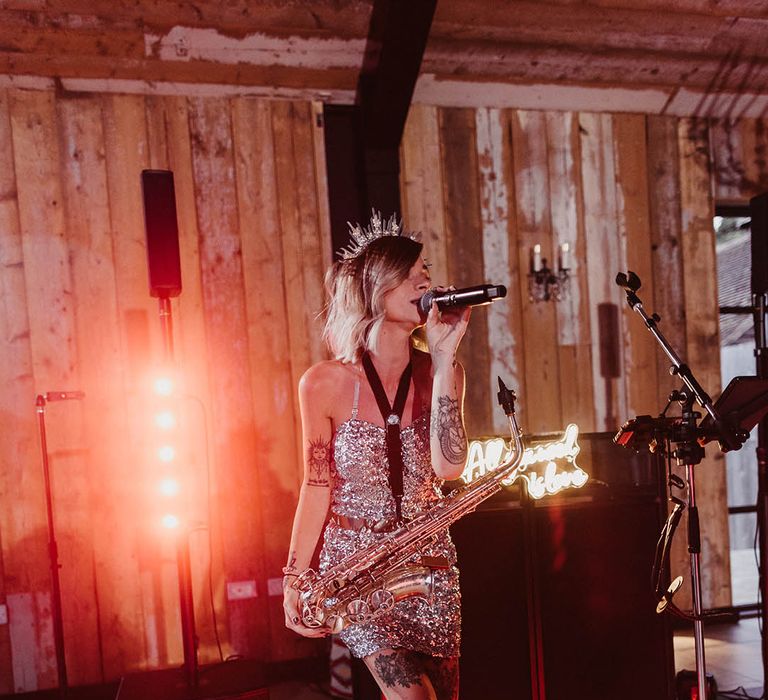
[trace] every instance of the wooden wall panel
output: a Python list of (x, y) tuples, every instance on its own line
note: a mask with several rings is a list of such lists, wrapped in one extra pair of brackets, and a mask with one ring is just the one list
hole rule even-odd
[[(507, 298), (479, 311), (487, 315), (489, 358), (486, 401), (489, 406), (494, 434), (508, 430), (508, 422), (496, 399), (497, 377), (501, 377), (506, 385), (518, 392), (524, 375), (520, 289), (521, 285), (517, 251), (516, 219), (511, 144), (508, 113), (495, 109), (479, 109), (476, 113), (477, 148), (480, 183), (484, 268), (482, 279), (489, 283), (506, 285), (508, 293)], [(520, 419), (524, 417), (521, 408)]]
[(744, 181), (739, 198), (743, 198), (745, 193), (750, 197), (768, 191), (768, 126), (765, 119), (745, 119), (740, 119), (738, 125), (741, 136), (742, 154), (744, 173)]
[[(547, 148), (546, 117), (543, 112), (517, 111), (510, 115), (518, 234), (518, 248), (517, 265), (519, 270), (527, 272), (530, 268), (531, 254), (534, 245), (539, 244), (544, 258), (551, 263), (555, 252), (552, 241), (549, 180), (549, 156)], [(527, 276), (520, 274), (520, 297), (524, 300), (522, 311), (522, 338), (525, 361), (525, 382), (521, 384), (521, 402), (525, 408), (523, 431), (532, 433), (558, 430), (562, 426), (562, 407), (560, 399), (559, 354), (557, 348), (557, 321), (554, 303), (532, 303), (528, 301)]]
[[(60, 389), (77, 389), (81, 387), (81, 363), (78, 354), (73, 280), (60, 169), (61, 160), (57, 130), (56, 103), (51, 93), (33, 92), (15, 92), (12, 97), (11, 113), (16, 180), (24, 185), (19, 189), (18, 197), (23, 246), (32, 355), (36, 389), (39, 393)], [(72, 683), (100, 681), (99, 633), (95, 592), (90, 492), (87, 464), (88, 439), (84, 432), (82, 405), (78, 402), (63, 402), (49, 406), (47, 413), (49, 453), (52, 473), (52, 488), (57, 507), (55, 513), (56, 533), (59, 549), (64, 635), (68, 643), (67, 670)]]
[[(480, 192), (474, 111), (469, 109), (441, 109), (439, 115), (442, 151), (443, 194), (445, 205), (446, 244), (449, 252), (447, 263), (450, 283), (459, 288), (482, 283), (484, 268)], [(466, 403), (474, 409), (466, 415), (466, 427), (469, 435), (488, 435), (491, 431), (492, 423), (489, 393), (493, 390), (489, 382), (488, 319), (483, 309), (478, 309), (473, 315), (470, 328), (460, 346), (459, 357), (466, 370)]]
[(564, 298), (556, 304), (558, 357), (563, 424), (574, 422), (584, 431), (594, 430), (595, 400), (593, 391), (592, 340), (589, 333), (589, 291), (587, 281), (582, 272), (587, 263), (583, 200), (581, 190), (582, 173), (580, 129), (577, 115), (563, 112), (546, 114), (551, 219), (554, 253), (564, 244), (569, 244), (570, 278), (568, 290)]
[[(646, 138), (646, 119), (638, 115), (613, 115), (613, 128), (615, 168), (617, 184), (616, 193), (617, 218), (627, 269), (636, 272), (647, 291), (654, 287), (649, 209), (648, 156)], [(624, 301), (624, 292), (619, 292), (616, 298), (622, 309), (624, 333), (622, 343), (623, 359), (626, 375), (627, 415), (657, 414), (661, 410), (657, 370), (658, 345), (640, 318)]]
[[(684, 358), (693, 370), (698, 381), (713, 398), (718, 396), (721, 390), (719, 319), (717, 275), (712, 273), (717, 267), (712, 221), (714, 216), (712, 169), (708, 150), (709, 134), (706, 119), (681, 119), (678, 124), (680, 164), (683, 275), (688, 292), (685, 297), (686, 345)], [(713, 444), (707, 448), (708, 457), (696, 469), (696, 495), (700, 505), (702, 548), (701, 566), (711, 574), (702, 578), (702, 597), (705, 605), (713, 605), (718, 601), (729, 600), (731, 592), (730, 572), (730, 550), (728, 532), (728, 512), (722, 505), (727, 503), (725, 457)]]
[(81, 365), (80, 387), (86, 392), (84, 425), (86, 436), (99, 436), (89, 446), (86, 463), (77, 487), (86, 500), (81, 507), (85, 516), (81, 539), (87, 541), (86, 533), (93, 532), (94, 581), (98, 611), (101, 678), (114, 677), (123, 670), (126, 658), (136, 665), (145, 657), (135, 534), (131, 528), (126, 527), (138, 505), (123, 486), (130, 480), (132, 466), (124, 451), (116, 449), (125, 434), (126, 416), (122, 402), (113, 403), (123, 388), (120, 363), (120, 336), (109, 207), (101, 101), (98, 97), (78, 97), (58, 100), (62, 181), (73, 283), (72, 301), (76, 323), (76, 337), (79, 356), (92, 358)]
[(435, 285), (449, 285), (443, 192), (443, 180), (438, 108), (424, 105), (412, 105), (410, 110), (401, 145), (401, 204), (404, 223), (411, 230), (421, 232), (425, 256), (430, 265), (430, 272)]
[(589, 232), (586, 244), (590, 324), (592, 343), (592, 361), (595, 414), (595, 429), (611, 431), (618, 427), (626, 414), (625, 370), (623, 366), (621, 347), (623, 318), (620, 312), (621, 297), (614, 282), (616, 271), (625, 267), (616, 217), (616, 179), (614, 165), (612, 121), (610, 115), (580, 114), (579, 121), (581, 137), (582, 170), (585, 228)]
[[(228, 581), (264, 580), (263, 552), (257, 544), (262, 538), (257, 508), (237, 508), (243, 493), (260, 493), (258, 474), (253, 409), (250, 393), (242, 389), (249, 386), (249, 344), (241, 246), (239, 233), (233, 145), (228, 101), (195, 99), (190, 101), (190, 127), (199, 229), (201, 239), (200, 252), (212, 395), (212, 442), (216, 466), (215, 495), (220, 502), (219, 521), (210, 525), (222, 527), (224, 565)], [(265, 612), (264, 596), (231, 602), (227, 608), (231, 647), (235, 654), (253, 653), (262, 658), (266, 658), (268, 638), (264, 624)]]
[(746, 174), (743, 162), (743, 155), (740, 122), (726, 118), (722, 118), (713, 121), (710, 137), (711, 148), (713, 156), (715, 191), (716, 198), (722, 202), (732, 203), (738, 201), (742, 195), (744, 179)]
[[(55, 678), (55, 660), (40, 641), (51, 634), (49, 616), (37, 619), (13, 621), (14, 602), (33, 596), (47, 596), (50, 589), (48, 567), (45, 557), (47, 539), (43, 479), (34, 420), (34, 384), (22, 238), (20, 229), (10, 112), (11, 94), (0, 90), (0, 299), (0, 338), (3, 344), (0, 380), (4, 389), (0, 394), (0, 485), (0, 545), (2, 549), (2, 577), (0, 593), (7, 604), (11, 615), (10, 624), (0, 627), (0, 692), (7, 693), (32, 689), (51, 683)], [(14, 629), (29, 623), (38, 636), (29, 640), (29, 647), (13, 645)]]

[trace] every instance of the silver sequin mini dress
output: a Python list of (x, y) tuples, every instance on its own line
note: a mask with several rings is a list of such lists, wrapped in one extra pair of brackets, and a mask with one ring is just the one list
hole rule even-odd
[[(458, 657), (460, 641), (460, 592), (455, 548), (447, 531), (423, 554), (446, 557), (452, 566), (435, 572), (435, 590), (431, 604), (420, 598), (410, 598), (398, 602), (391, 611), (368, 623), (350, 625), (339, 634), (355, 657), (362, 658), (383, 649), (407, 649), (438, 657)], [(331, 470), (332, 488), (331, 510), (338, 515), (374, 522), (395, 517), (395, 502), (389, 486), (384, 428), (357, 418), (356, 399), (351, 419), (338, 426), (334, 439), (334, 463)], [(403, 514), (407, 518), (427, 509), (440, 498), (442, 481), (433, 472), (430, 459), (428, 412), (401, 431), (404, 468)], [(376, 533), (365, 527), (359, 530), (344, 529), (330, 521), (325, 530), (319, 565), (321, 573), (359, 549), (387, 537), (387, 533)]]

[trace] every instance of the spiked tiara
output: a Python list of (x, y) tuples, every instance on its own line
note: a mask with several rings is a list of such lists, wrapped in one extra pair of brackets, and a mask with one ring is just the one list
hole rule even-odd
[(362, 227), (359, 223), (354, 225), (348, 221), (352, 241), (349, 245), (340, 249), (337, 253), (342, 260), (349, 260), (355, 258), (363, 252), (370, 243), (377, 239), (387, 236), (403, 236), (418, 242), (420, 237), (418, 233), (403, 231), (402, 222), (397, 220), (397, 216), (393, 214), (389, 219), (383, 220), (380, 212), (373, 210), (370, 222), (367, 227)]

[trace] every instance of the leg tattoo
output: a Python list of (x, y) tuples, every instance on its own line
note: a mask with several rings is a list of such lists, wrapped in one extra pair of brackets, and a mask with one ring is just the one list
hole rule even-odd
[(422, 671), (417, 662), (412, 655), (405, 652), (395, 650), (389, 653), (385, 652), (377, 656), (374, 661), (374, 666), (377, 673), (387, 687), (392, 688), (399, 686), (406, 688), (413, 686), (422, 685)]
[(437, 700), (458, 700), (459, 694), (459, 665), (457, 657), (450, 657), (444, 658), (438, 657), (424, 656), (424, 667), (429, 678), (434, 688)]

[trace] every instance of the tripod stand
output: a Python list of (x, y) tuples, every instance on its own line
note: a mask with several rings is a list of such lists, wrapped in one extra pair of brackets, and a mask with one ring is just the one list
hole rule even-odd
[[(643, 318), (646, 326), (656, 339), (671, 362), (670, 372), (682, 380), (684, 388), (671, 394), (667, 408), (675, 401), (681, 404), (681, 415), (679, 419), (665, 417), (666, 408), (660, 417), (641, 416), (626, 423), (616, 436), (615, 442), (624, 446), (629, 446), (650, 437), (654, 450), (660, 439), (676, 446), (671, 453), (678, 465), (685, 468), (689, 515), (688, 526), (688, 551), (690, 555), (693, 614), (688, 616), (673, 605), (670, 599), (682, 581), (675, 581), (661, 597), (657, 612), (669, 609), (693, 621), (698, 693), (700, 700), (707, 699), (703, 621), (704, 617), (701, 590), (701, 542), (698, 510), (696, 500), (694, 467), (704, 458), (703, 443), (711, 439), (718, 439), (722, 451), (741, 448), (748, 436), (737, 411), (723, 418), (688, 366), (683, 361), (658, 328), (659, 315), (647, 315), (637, 294), (641, 284), (640, 280), (631, 270), (628, 276), (623, 273), (617, 274), (616, 283), (625, 290), (629, 306)], [(657, 557), (657, 562), (662, 569), (669, 555), (668, 547), (684, 506), (679, 499), (672, 499), (677, 503), (662, 536), (664, 550)], [(708, 413), (704, 423), (699, 424), (700, 414), (694, 410), (694, 401)], [(659, 580), (663, 578), (660, 567)]]

